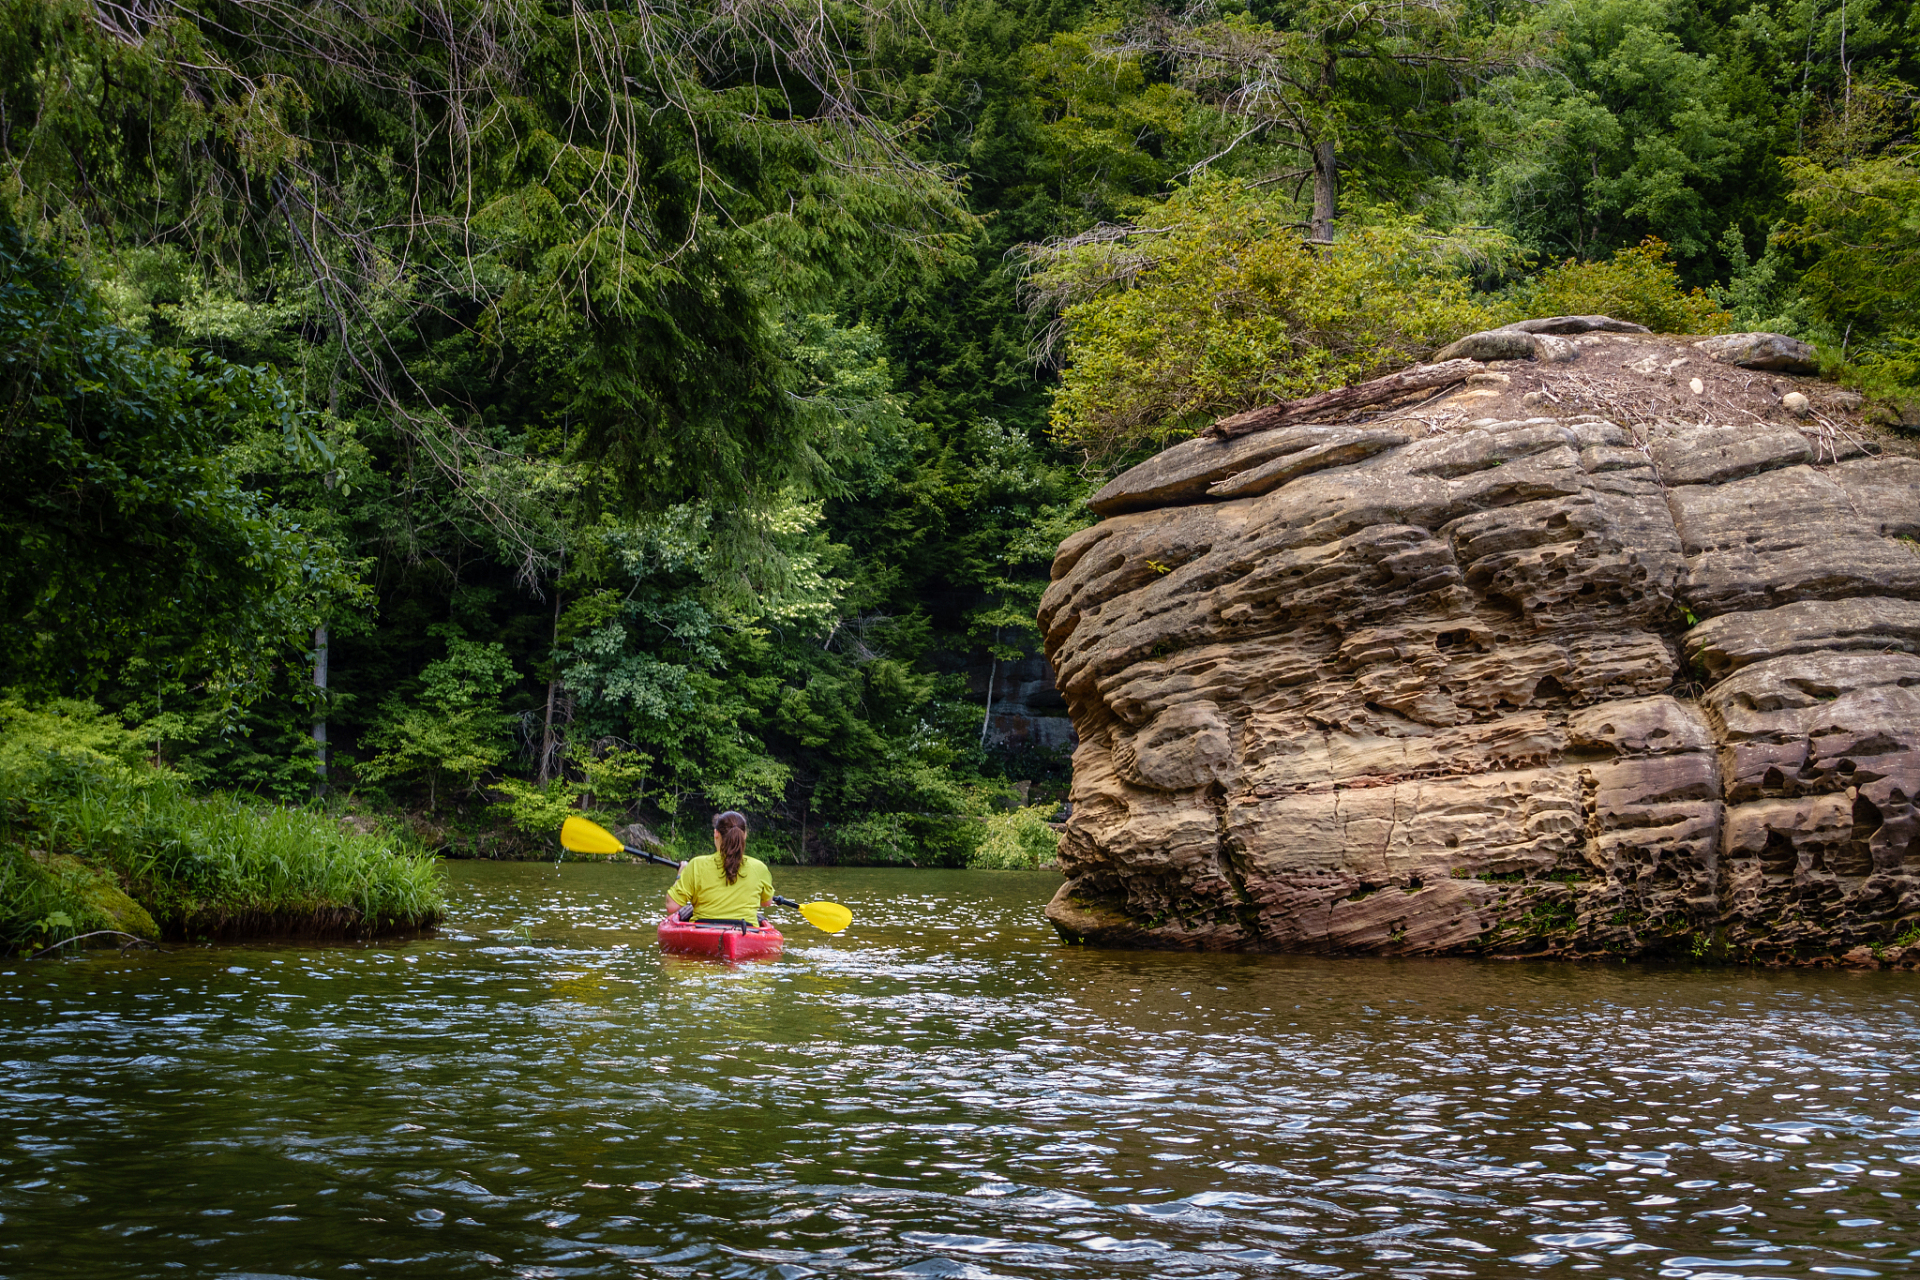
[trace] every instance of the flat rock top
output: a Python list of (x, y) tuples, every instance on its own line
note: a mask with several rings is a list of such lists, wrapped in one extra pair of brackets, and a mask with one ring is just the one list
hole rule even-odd
[[(1091, 500), (1096, 514), (1107, 515), (1247, 496), (1243, 477), (1262, 469), (1294, 473), (1352, 461), (1378, 448), (1494, 422), (1539, 418), (1561, 420), (1602, 419), (1622, 425), (1646, 442), (1680, 425), (1712, 424), (1725, 428), (1764, 427), (1800, 433), (1808, 442), (1810, 461), (1830, 462), (1865, 453), (1920, 456), (1920, 444), (1911, 437), (1862, 421), (1860, 395), (1809, 376), (1744, 368), (1713, 359), (1712, 337), (1596, 332), (1552, 339), (1549, 359), (1490, 359), (1462, 385), (1310, 424), (1291, 425), (1223, 441), (1203, 438), (1182, 442), (1115, 478)], [(1806, 397), (1807, 405), (1798, 414), (1785, 400), (1792, 392)], [(1302, 467), (1287, 463), (1297, 453)]]
[[(1443, 429), (1481, 418), (1597, 415), (1629, 427), (1662, 420), (1734, 422), (1763, 421), (1818, 429), (1821, 418), (1857, 434), (1861, 428), (1859, 395), (1813, 377), (1739, 367), (1717, 361), (1703, 345), (1718, 339), (1648, 334), (1592, 333), (1559, 340), (1564, 358), (1547, 361), (1524, 359), (1491, 361), (1465, 385), (1423, 404), (1396, 407), (1378, 415)], [(1784, 396), (1796, 391), (1809, 398), (1811, 415), (1801, 419), (1783, 405)]]

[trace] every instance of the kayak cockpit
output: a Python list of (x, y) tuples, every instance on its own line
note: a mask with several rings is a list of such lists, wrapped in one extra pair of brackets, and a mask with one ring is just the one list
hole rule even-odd
[(743, 922), (726, 922), (681, 921), (669, 915), (657, 926), (662, 951), (679, 954), (712, 957), (732, 961), (770, 958), (779, 954), (784, 946), (784, 936), (772, 925), (749, 925)]

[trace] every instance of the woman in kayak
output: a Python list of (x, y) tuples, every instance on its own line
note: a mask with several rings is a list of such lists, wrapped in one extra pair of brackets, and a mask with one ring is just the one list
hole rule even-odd
[(666, 904), (669, 912), (684, 920), (751, 928), (763, 922), (763, 910), (775, 894), (767, 864), (745, 854), (747, 823), (743, 814), (728, 810), (713, 817), (715, 854), (693, 858), (681, 865), (679, 877), (667, 893)]

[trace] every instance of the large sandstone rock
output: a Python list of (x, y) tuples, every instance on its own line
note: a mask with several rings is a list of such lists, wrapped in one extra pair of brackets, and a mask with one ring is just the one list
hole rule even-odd
[[(1061, 545), (1039, 619), (1077, 732), (1072, 811), (1060, 857), (1068, 879), (1047, 913), (1069, 938), (1118, 945), (1387, 953), (1481, 952), (1580, 956), (1723, 952), (1769, 960), (1816, 961), (1889, 944), (1920, 912), (1920, 461), (1887, 455), (1832, 462), (1831, 439), (1678, 389), (1716, 376), (1702, 353), (1669, 339), (1574, 329), (1572, 362), (1467, 390), (1416, 413), (1181, 444), (1115, 480), (1095, 500), (1105, 519)], [(1655, 412), (1578, 411), (1603, 366), (1614, 406)], [(1757, 400), (1777, 406), (1783, 389), (1720, 366)], [(1522, 394), (1565, 415), (1515, 415)]]

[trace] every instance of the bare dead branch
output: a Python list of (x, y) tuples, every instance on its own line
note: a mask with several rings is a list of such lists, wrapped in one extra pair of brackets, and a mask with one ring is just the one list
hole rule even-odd
[(1326, 391), (1218, 419), (1204, 434), (1208, 438), (1227, 439), (1336, 414), (1395, 399), (1408, 393), (1453, 386), (1484, 367), (1478, 361), (1459, 359), (1432, 365), (1418, 365), (1370, 381)]

